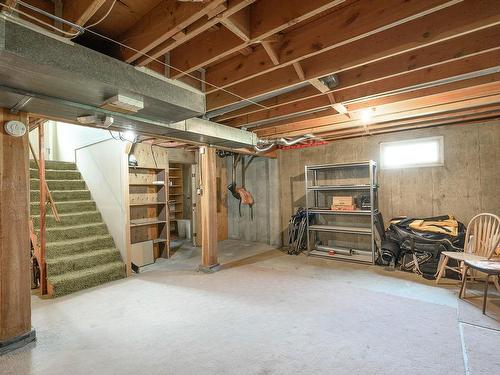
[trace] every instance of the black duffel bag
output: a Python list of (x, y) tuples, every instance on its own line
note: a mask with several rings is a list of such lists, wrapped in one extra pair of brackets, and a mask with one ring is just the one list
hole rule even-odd
[[(410, 225), (416, 221), (435, 222), (453, 220), (451, 216), (439, 216), (422, 219), (412, 218), (397, 218), (392, 220), (390, 225), (386, 232), (386, 238), (398, 244), (399, 246), (399, 254), (394, 254), (402, 270), (417, 273), (427, 279), (435, 279), (437, 275), (439, 260), (443, 251), (462, 251), (465, 237), (465, 227), (462, 223), (457, 222), (458, 227), (455, 234), (447, 234), (443, 226), (435, 225), (437, 231), (423, 231), (413, 229)], [(454, 273), (447, 276), (457, 277)]]

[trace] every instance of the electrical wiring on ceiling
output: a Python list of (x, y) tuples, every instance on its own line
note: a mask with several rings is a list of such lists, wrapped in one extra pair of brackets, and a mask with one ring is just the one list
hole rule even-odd
[(113, 0), (113, 2), (109, 8), (108, 10), (103, 17), (102, 17), (97, 21), (87, 26), (86, 27), (86, 28), (90, 28), (95, 26), (99, 24), (103, 21), (109, 16), (117, 1), (118, 0)]

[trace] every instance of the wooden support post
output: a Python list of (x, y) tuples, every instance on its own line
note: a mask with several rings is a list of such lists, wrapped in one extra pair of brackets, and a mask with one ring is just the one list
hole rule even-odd
[(45, 158), (44, 127), (44, 122), (38, 127), (39, 153), (38, 167), (39, 175), (40, 202), (39, 206), (40, 222), (39, 221), (40, 229), (39, 235), (40, 245), (40, 289), (41, 295), (47, 295), (46, 262), (45, 263), (46, 244), (46, 209), (47, 195), (45, 173)]
[(4, 129), (4, 122), (11, 120), (18, 120), (27, 124), (27, 117), (25, 113), (14, 115), (4, 109), (0, 109), (0, 355), (6, 352), (22, 346), (35, 339), (35, 333), (31, 328), (30, 255), (29, 222), (29, 164), (28, 133), (20, 137), (9, 136)]
[(217, 257), (217, 214), (216, 159), (216, 149), (209, 147), (200, 147), (201, 187), (201, 214), (202, 236), (202, 261), (199, 269), (204, 272), (213, 272), (218, 270), (219, 265)]

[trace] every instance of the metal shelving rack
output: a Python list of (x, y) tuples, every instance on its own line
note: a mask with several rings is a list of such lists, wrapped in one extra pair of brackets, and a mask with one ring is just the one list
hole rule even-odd
[[(311, 256), (348, 261), (373, 264), (375, 260), (374, 223), (374, 216), (378, 210), (378, 195), (377, 168), (375, 160), (370, 160), (362, 162), (322, 165), (311, 165), (305, 167), (305, 175), (307, 222), (307, 255)], [(327, 195), (348, 195), (352, 196), (356, 193), (369, 193), (369, 209), (359, 209), (349, 211), (331, 210), (329, 206), (325, 207), (320, 207), (320, 201), (328, 201)], [(368, 238), (368, 242), (364, 248), (359, 246), (361, 241), (358, 237)], [(321, 174), (325, 177), (328, 173), (332, 176), (325, 179), (329, 180), (328, 184), (321, 184)], [(338, 174), (342, 174), (343, 183), (338, 184), (329, 182), (338, 179)], [(338, 238), (346, 235), (351, 236), (353, 244)], [(344, 183), (347, 180), (363, 180), (362, 183)], [(325, 240), (318, 240), (320, 234), (327, 238), (328, 244), (322, 244)], [(347, 219), (348, 223), (334, 221)], [(334, 223), (321, 223), (332, 219)], [(349, 179), (349, 172), (353, 172), (354, 176)], [(334, 244), (339, 241), (341, 245)], [(327, 194), (321, 198), (321, 194)]]

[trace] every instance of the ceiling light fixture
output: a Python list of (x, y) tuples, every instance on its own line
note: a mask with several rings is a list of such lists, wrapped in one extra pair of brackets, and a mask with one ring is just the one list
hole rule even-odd
[(360, 118), (361, 116), (361, 121), (365, 124), (371, 123), (374, 112), (374, 110), (370, 108), (371, 109), (366, 109), (362, 111), (361, 110)]

